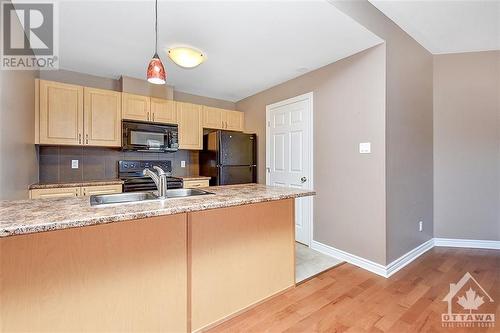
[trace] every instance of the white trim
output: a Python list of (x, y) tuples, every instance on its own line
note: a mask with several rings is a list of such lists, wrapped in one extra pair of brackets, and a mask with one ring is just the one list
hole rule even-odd
[(385, 266), (361, 257), (352, 254), (313, 240), (311, 246), (312, 249), (332, 257), (345, 261), (381, 276), (386, 277), (386, 268)]
[(409, 264), (423, 254), (434, 247), (434, 239), (429, 239), (429, 240), (416, 247), (397, 259), (388, 264), (385, 268), (386, 272), (386, 277), (389, 277)]
[(342, 260), (386, 278), (391, 276), (408, 265), (423, 254), (434, 247), (451, 247), (470, 248), (491, 249), (500, 250), (500, 241), (484, 240), (455, 239), (437, 238), (433, 238), (418, 246), (392, 262), (385, 266), (369, 260), (319, 242), (314, 240), (311, 243), (311, 248), (326, 255)]
[[(310, 183), (309, 189), (314, 189), (314, 114), (313, 91), (281, 101), (272, 104), (266, 105), (266, 121), (265, 125), (266, 131), (266, 150), (265, 173), (266, 185), (270, 185), (269, 183), (268, 170), (270, 158), (270, 145), (269, 134), (270, 112), (273, 108), (279, 107), (305, 100), (309, 101), (310, 118), (309, 131), (310, 136), (309, 140), (310, 144), (309, 155), (310, 166), (309, 185)], [(309, 242), (308, 246), (312, 246), (314, 227), (314, 201), (312, 197), (310, 199), (310, 206), (311, 206), (309, 219), (310, 219)]]
[(434, 242), (435, 246), (446, 247), (472, 248), (489, 249), (493, 249), (500, 250), (500, 241), (486, 240), (482, 240), (460, 239), (438, 238), (434, 238)]

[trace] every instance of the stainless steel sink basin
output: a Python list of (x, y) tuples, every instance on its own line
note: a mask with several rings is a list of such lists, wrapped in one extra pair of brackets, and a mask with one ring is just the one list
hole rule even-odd
[(131, 192), (115, 194), (97, 195), (92, 195), (90, 198), (90, 202), (91, 206), (96, 206), (113, 204), (132, 203), (145, 202), (143, 201), (166, 200), (176, 198), (188, 197), (193, 196), (213, 194), (213, 193), (206, 191), (198, 189), (172, 189), (167, 191), (167, 198), (159, 198), (155, 193), (151, 192)]

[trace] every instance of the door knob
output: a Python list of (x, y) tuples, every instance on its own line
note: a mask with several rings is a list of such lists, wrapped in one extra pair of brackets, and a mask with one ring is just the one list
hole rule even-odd
[(300, 179), (302, 183), (305, 183), (307, 180), (307, 178), (305, 177), (303, 177)]

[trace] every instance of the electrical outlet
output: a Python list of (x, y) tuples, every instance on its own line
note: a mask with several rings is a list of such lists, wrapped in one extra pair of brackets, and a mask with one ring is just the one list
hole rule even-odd
[(78, 169), (79, 165), (79, 160), (72, 160), (71, 163), (71, 168), (74, 169)]
[(370, 154), (371, 152), (371, 144), (370, 142), (366, 142), (364, 143), (360, 143), (359, 146), (359, 153), (362, 154)]
[(181, 161), (181, 168), (185, 168), (186, 166), (186, 162), (185, 161)]
[(423, 230), (423, 221), (419, 221), (419, 225), (418, 223), (419, 227), (419, 231), (422, 232)]

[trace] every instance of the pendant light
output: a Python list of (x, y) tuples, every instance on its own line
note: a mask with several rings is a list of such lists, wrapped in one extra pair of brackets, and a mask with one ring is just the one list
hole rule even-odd
[(165, 69), (158, 55), (157, 51), (158, 33), (157, 10), (157, 0), (155, 0), (155, 53), (153, 57), (149, 63), (147, 70), (147, 81), (154, 84), (165, 84), (166, 80), (166, 74)]

